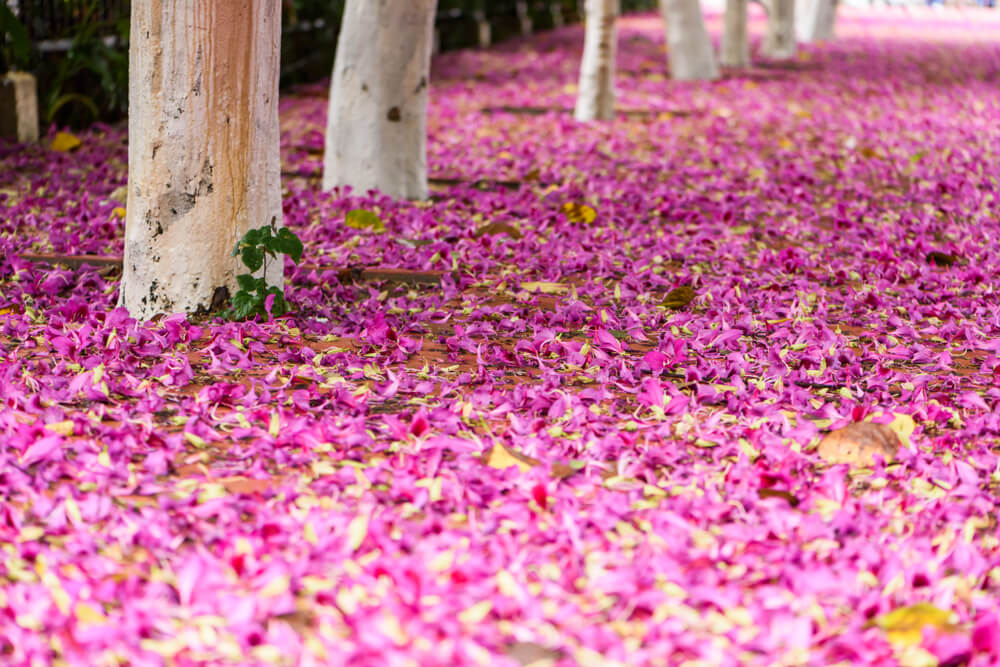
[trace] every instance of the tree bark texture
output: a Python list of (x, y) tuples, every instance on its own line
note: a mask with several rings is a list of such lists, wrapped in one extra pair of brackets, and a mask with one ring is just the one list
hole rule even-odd
[(718, 78), (719, 74), (713, 47), (706, 28), (699, 0), (660, 0), (660, 7), (664, 22), (671, 77), (677, 80), (710, 80)]
[(617, 45), (617, 18), (619, 11), (619, 0), (587, 0), (585, 38), (576, 105), (574, 115), (578, 121), (609, 120), (614, 117), (615, 95), (614, 87)]
[(750, 54), (748, 34), (748, 0), (726, 0), (723, 32), (720, 49), (720, 61), (722, 66), (738, 68), (747, 68), (750, 64)]
[[(135, 317), (145, 320), (159, 313), (189, 312), (212, 307), (226, 291), (235, 294), (237, 274), (245, 272), (238, 258), (230, 256), (235, 245), (248, 229), (282, 222), (278, 110), (280, 4), (274, 0), (145, 0), (131, 4), (129, 147), (129, 175), (124, 257), (120, 303)], [(281, 259), (267, 264), (267, 281), (280, 286), (283, 272)]]
[(323, 187), (328, 190), (340, 186), (351, 186), (356, 194), (376, 189), (393, 198), (424, 199), (428, 194), (426, 146), (427, 142), (426, 122), (430, 68), (436, 0), (347, 0), (331, 84), (324, 164)]
[(766, 57), (778, 60), (794, 58), (796, 51), (795, 16), (795, 0), (771, 0), (766, 32), (762, 50)]

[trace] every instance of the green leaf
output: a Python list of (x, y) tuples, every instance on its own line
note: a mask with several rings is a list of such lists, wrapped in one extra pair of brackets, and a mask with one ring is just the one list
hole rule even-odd
[(263, 239), (263, 233), (267, 226), (262, 228), (259, 228), (248, 230), (239, 243), (240, 247), (260, 245)]
[(84, 106), (92, 115), (95, 120), (100, 116), (100, 113), (97, 104), (89, 97), (85, 95), (76, 93), (67, 93), (58, 97), (49, 104), (47, 111), (47, 121), (52, 122), (58, 110), (67, 104), (75, 102)]
[(31, 43), (26, 30), (23, 25), (5, 2), (0, 2), (0, 34), (3, 38), (0, 42), (7, 41), (10, 45), (12, 61), (8, 66), (23, 68), (27, 66), (30, 55)]
[(276, 239), (276, 244), (278, 251), (289, 255), (296, 264), (300, 261), (304, 248), (302, 243), (296, 235), (290, 229), (282, 227), (278, 232)]
[(237, 276), (237, 281), (242, 291), (251, 292), (256, 290), (256, 281), (251, 274), (241, 274)]
[(383, 233), (386, 229), (382, 220), (373, 212), (362, 209), (355, 209), (348, 212), (345, 217), (345, 225), (351, 228), (364, 230), (369, 229), (377, 233)]
[(258, 309), (260, 302), (256, 296), (244, 291), (239, 291), (233, 296), (232, 303), (233, 303), (232, 310), (233, 315), (232, 319), (246, 319)]
[(264, 251), (257, 246), (244, 246), (241, 252), (241, 258), (244, 264), (251, 272), (255, 272), (262, 267), (264, 258)]

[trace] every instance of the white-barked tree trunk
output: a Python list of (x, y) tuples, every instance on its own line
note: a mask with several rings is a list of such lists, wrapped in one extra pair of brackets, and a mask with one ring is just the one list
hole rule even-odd
[(771, 0), (769, 4), (769, 14), (764, 42), (762, 48), (763, 54), (769, 58), (778, 60), (794, 58), (796, 51), (795, 16), (795, 0)]
[(748, 0), (726, 0), (723, 31), (720, 48), (720, 62), (723, 67), (744, 68), (750, 66), (750, 53), (748, 33)]
[(617, 45), (617, 18), (619, 11), (619, 0), (587, 0), (586, 15), (585, 40), (574, 116), (578, 121), (609, 120), (614, 117), (615, 97), (615, 73)]
[(798, 41), (808, 43), (833, 39), (837, 4), (837, 0), (800, 0), (795, 10), (796, 34)]
[(340, 186), (351, 186), (357, 195), (376, 189), (393, 198), (423, 199), (428, 195), (427, 172), (427, 105), (436, 0), (347, 0), (336, 55), (331, 86), (324, 161), (323, 186), (327, 190)]
[(707, 32), (699, 0), (660, 0), (660, 7), (664, 22), (671, 77), (678, 80), (710, 80), (718, 78), (719, 72), (712, 43)]
[[(145, 0), (131, 3), (128, 199), (120, 303), (132, 316), (144, 320), (161, 313), (190, 312), (217, 306), (237, 289), (236, 275), (245, 272), (238, 258), (230, 256), (235, 245), (248, 229), (282, 222), (279, 143), (278, 94), (281, 25), (280, 4), (271, 0)], [(281, 285), (283, 270), (281, 259), (268, 262), (267, 275), (270, 284)]]

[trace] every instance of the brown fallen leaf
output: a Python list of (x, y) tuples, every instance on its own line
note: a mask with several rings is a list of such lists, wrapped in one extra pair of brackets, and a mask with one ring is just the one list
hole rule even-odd
[(889, 424), (877, 424), (869, 422), (857, 422), (827, 434), (821, 441), (818, 447), (818, 454), (829, 463), (834, 464), (845, 463), (857, 466), (873, 465), (875, 454), (881, 455), (886, 462), (894, 460), (901, 446), (901, 440)]
[(954, 255), (938, 251), (932, 251), (927, 254), (926, 259), (928, 263), (944, 267), (949, 267), (956, 264), (958, 258)]
[(507, 647), (505, 651), (508, 657), (517, 662), (524, 667), (540, 667), (552, 665), (563, 656), (561, 652), (533, 642), (515, 642)]
[(758, 494), (761, 499), (770, 498), (780, 498), (784, 500), (792, 507), (796, 507), (800, 504), (800, 500), (793, 494), (788, 491), (784, 490), (769, 488), (760, 488)]
[(241, 476), (230, 476), (214, 480), (223, 486), (229, 493), (238, 494), (252, 494), (269, 490), (272, 485), (272, 481)]
[(508, 223), (502, 222), (492, 222), (478, 228), (474, 233), (474, 237), (478, 239), (484, 236), (495, 236), (505, 234), (516, 240), (522, 238), (522, 235), (518, 228)]
[(676, 288), (667, 293), (662, 304), (663, 306), (671, 309), (678, 310), (687, 306), (692, 302), (696, 295), (695, 291), (691, 286), (684, 285)]
[(541, 461), (520, 453), (507, 447), (502, 444), (498, 443), (491, 448), (483, 457), (483, 462), (490, 467), (503, 470), (516, 465), (522, 473), (534, 467), (541, 464)]

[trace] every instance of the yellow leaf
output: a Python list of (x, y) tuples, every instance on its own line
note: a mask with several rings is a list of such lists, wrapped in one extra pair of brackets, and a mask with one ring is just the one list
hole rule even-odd
[(49, 430), (58, 434), (65, 436), (69, 436), (73, 435), (74, 429), (74, 423), (70, 420), (63, 420), (65, 421), (56, 422), (45, 425), (45, 429)]
[(290, 584), (290, 579), (288, 575), (281, 575), (273, 578), (262, 588), (259, 590), (258, 595), (261, 597), (276, 597), (285, 593), (289, 590)]
[(898, 437), (903, 446), (909, 447), (910, 443), (910, 439), (916, 427), (914, 420), (910, 415), (904, 414), (894, 414), (894, 420), (887, 425)]
[(360, 515), (351, 520), (347, 528), (348, 543), (349, 549), (353, 552), (358, 550), (367, 536), (369, 519), (368, 515)]
[(595, 209), (585, 204), (581, 204), (574, 202), (567, 202), (561, 207), (569, 222), (576, 223), (590, 224), (596, 220), (597, 213)]
[(362, 209), (353, 209), (346, 214), (345, 219), (345, 225), (351, 228), (364, 230), (369, 229), (377, 233), (383, 233), (386, 229), (384, 223), (376, 213)]
[(306, 542), (315, 546), (318, 544), (318, 537), (315, 530), (314, 526), (310, 523), (306, 523), (303, 529), (303, 536)]
[(484, 459), (484, 463), (488, 466), (497, 469), (503, 470), (514, 466), (518, 467), (521, 472), (526, 472), (541, 462), (514, 451), (501, 444), (497, 444), (489, 450)]
[(123, 207), (114, 207), (111, 212), (111, 218), (124, 219), (126, 216), (127, 210)]
[(790, 139), (786, 138), (781, 138), (778, 142), (779, 147), (786, 150), (793, 148), (794, 144)]
[(58, 132), (50, 144), (51, 149), (60, 152), (69, 152), (79, 148), (82, 144), (81, 140), (74, 135), (66, 132)]
[(84, 602), (77, 602), (75, 609), (75, 616), (78, 624), (83, 625), (103, 625), (107, 624), (108, 620), (101, 610), (94, 606)]
[(689, 286), (684, 285), (676, 288), (667, 293), (662, 304), (664, 307), (676, 310), (683, 308), (690, 304), (694, 299), (696, 295), (695, 290)]
[(928, 603), (918, 603), (912, 605), (901, 607), (875, 618), (870, 624), (874, 624), (886, 632), (887, 637), (890, 642), (897, 645), (915, 645), (921, 643), (923, 628), (930, 627), (949, 633), (955, 629), (952, 613), (938, 608)]
[(529, 292), (539, 292), (544, 294), (559, 295), (568, 293), (569, 288), (559, 283), (547, 282), (521, 282), (521, 288)]
[(459, 613), (458, 618), (462, 624), (474, 625), (483, 621), (492, 609), (492, 602), (488, 600), (483, 600), (471, 606)]

